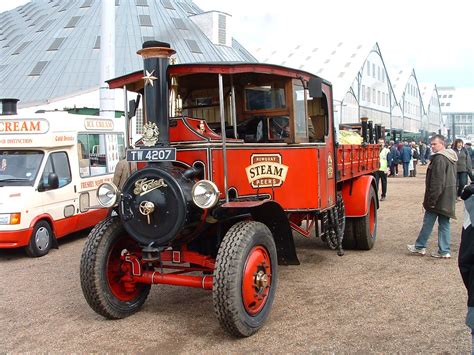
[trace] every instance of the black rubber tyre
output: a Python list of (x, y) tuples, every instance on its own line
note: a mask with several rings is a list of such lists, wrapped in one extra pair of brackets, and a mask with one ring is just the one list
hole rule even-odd
[(117, 319), (124, 318), (138, 311), (145, 301), (149, 293), (151, 286), (146, 284), (137, 284), (134, 292), (128, 292), (120, 282), (123, 272), (120, 267), (121, 263), (120, 256), (123, 249), (133, 252), (140, 250), (138, 244), (126, 234), (119, 217), (109, 217), (104, 220), (94, 227), (87, 239), (81, 256), (80, 271), (81, 287), (87, 302), (94, 311), (103, 316), (110, 319)]
[(368, 199), (369, 206), (367, 215), (363, 217), (353, 219), (354, 229), (354, 234), (356, 242), (356, 249), (361, 250), (368, 250), (372, 249), (375, 243), (376, 238), (377, 224), (377, 206), (376, 195), (374, 190), (371, 186), (369, 194)]
[(28, 246), (25, 247), (25, 250), (28, 256), (33, 257), (39, 257), (43, 256), (47, 254), (51, 248), (53, 241), (53, 235), (51, 227), (47, 221), (39, 221), (35, 226), (32, 233)]
[[(263, 325), (269, 315), (274, 298), (277, 284), (277, 253), (273, 237), (267, 226), (262, 223), (253, 221), (242, 221), (233, 225), (225, 235), (219, 249), (214, 272), (213, 289), (213, 301), (216, 314), (223, 328), (232, 335), (239, 337), (247, 337), (258, 331)], [(262, 285), (259, 281), (262, 274), (268, 282)]]
[(356, 240), (354, 236), (354, 229), (353, 218), (350, 218), (346, 217), (345, 222), (345, 227), (342, 245), (344, 249), (348, 249), (348, 250), (357, 248), (356, 247)]

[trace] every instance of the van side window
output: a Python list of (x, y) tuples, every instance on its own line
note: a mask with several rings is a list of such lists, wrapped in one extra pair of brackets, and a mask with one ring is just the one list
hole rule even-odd
[(69, 160), (67, 154), (64, 152), (57, 152), (53, 153), (48, 157), (42, 177), (43, 184), (47, 184), (48, 180), (49, 173), (55, 173), (58, 175), (59, 183), (59, 187), (62, 187), (68, 184), (72, 181)]
[(113, 173), (115, 166), (119, 160), (125, 158), (125, 142), (123, 134), (107, 133), (108, 134), (100, 133), (84, 133), (78, 135), (78, 144), (77, 148), (79, 164), (80, 176), (83, 177), (97, 176), (109, 173)]

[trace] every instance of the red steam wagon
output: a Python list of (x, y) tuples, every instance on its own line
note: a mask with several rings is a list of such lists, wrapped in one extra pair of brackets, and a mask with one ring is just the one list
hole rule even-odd
[(128, 316), (139, 310), (147, 298), (152, 284), (166, 284), (201, 288), (212, 290), (215, 313), (224, 329), (235, 336), (249, 336), (260, 329), (269, 315), (277, 287), (277, 265), (299, 265), (292, 231), (307, 237), (313, 232), (341, 255), (344, 249), (371, 249), (375, 243), (378, 203), (373, 175), (379, 165), (379, 148), (376, 144), (338, 145), (335, 138), (331, 84), (307, 72), (268, 64), (228, 63), (213, 63), (169, 65), (169, 57), (175, 53), (165, 42), (148, 41), (138, 53), (144, 58), (144, 69), (109, 81), (110, 88), (125, 88), (142, 94), (144, 98), (144, 134), (138, 145), (127, 150), (127, 161), (137, 163), (138, 169), (129, 176), (121, 190), (109, 183), (99, 186), (98, 197), (103, 208), (116, 208), (118, 215), (107, 218), (91, 231), (83, 250), (80, 274), (84, 296), (93, 310), (107, 318), (116, 319)]

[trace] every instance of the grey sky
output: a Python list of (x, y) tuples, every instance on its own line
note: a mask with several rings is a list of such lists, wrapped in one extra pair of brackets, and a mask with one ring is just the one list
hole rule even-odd
[[(194, 0), (204, 11), (219, 10), (233, 15), (234, 37), (251, 51), (259, 47), (270, 46), (278, 48), (282, 46), (295, 46), (299, 43), (313, 41), (317, 44), (330, 41), (379, 42), (387, 66), (414, 67), (420, 82), (432, 82), (440, 86), (474, 87), (474, 42), (471, 37), (474, 32), (472, 25), (472, 0), (452, 0), (448, 1), (432, 0), (357, 0), (306, 1), (300, 0)], [(19, 6), (29, 1), (26, 0), (2, 1), (0, 3), (0, 12)]]

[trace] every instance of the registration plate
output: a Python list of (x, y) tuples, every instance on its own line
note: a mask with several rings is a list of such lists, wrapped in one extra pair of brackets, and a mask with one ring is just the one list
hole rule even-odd
[(176, 161), (176, 148), (151, 148), (149, 149), (139, 149), (127, 150), (127, 161), (134, 162), (151, 162), (172, 161)]

